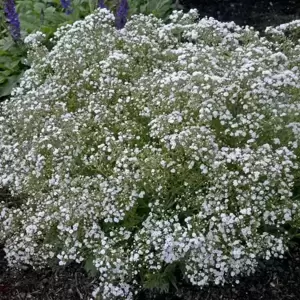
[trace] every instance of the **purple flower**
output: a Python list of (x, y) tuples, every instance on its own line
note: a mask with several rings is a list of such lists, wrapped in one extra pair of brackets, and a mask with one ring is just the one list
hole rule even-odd
[(104, 4), (104, 0), (99, 0), (98, 3), (98, 7), (101, 8), (106, 8), (108, 7)]
[(21, 36), (20, 29), (20, 23), (18, 13), (17, 13), (14, 0), (6, 0), (4, 4), (4, 9), (5, 15), (9, 24), (10, 28), (10, 32), (12, 37), (15, 41), (19, 40)]
[(121, 0), (120, 5), (117, 11), (116, 16), (116, 27), (117, 29), (121, 29), (125, 26), (127, 19), (127, 17), (129, 9), (128, 1), (126, 0)]
[(72, 13), (71, 4), (71, 0), (60, 0), (61, 5), (64, 9), (67, 15), (71, 14)]

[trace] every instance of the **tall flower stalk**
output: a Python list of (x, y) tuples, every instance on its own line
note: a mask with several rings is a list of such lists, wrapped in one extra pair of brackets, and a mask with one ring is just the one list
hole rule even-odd
[(98, 7), (101, 8), (106, 8), (108, 7), (104, 4), (104, 0), (99, 0), (98, 3)]
[(128, 1), (126, 0), (121, 0), (120, 5), (117, 11), (116, 16), (116, 27), (117, 29), (121, 29), (125, 26), (127, 19), (127, 17), (129, 9)]
[(4, 10), (6, 18), (9, 24), (11, 36), (15, 41), (19, 40), (21, 36), (20, 29), (20, 25), (19, 16), (16, 10), (16, 8), (14, 0), (6, 0), (4, 3)]
[(60, 0), (61, 5), (64, 9), (66, 14), (68, 15), (72, 13), (71, 4), (71, 0)]

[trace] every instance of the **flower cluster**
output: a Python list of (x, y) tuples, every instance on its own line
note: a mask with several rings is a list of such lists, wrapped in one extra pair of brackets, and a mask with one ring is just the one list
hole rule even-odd
[(107, 9), (99, 9), (84, 19), (61, 28), (55, 33), (53, 49), (49, 51), (42, 45), (40, 33), (26, 40), (34, 52), (32, 68), (26, 71), (19, 87), (15, 88), (11, 99), (1, 104), (0, 127), (0, 185), (9, 187), (13, 195), (23, 195), (23, 203), (7, 206), (5, 202), (0, 203), (0, 240), (5, 242), (6, 255), (11, 266), (18, 266), (24, 262), (38, 268), (53, 263), (64, 265), (72, 261), (90, 261), (98, 272), (99, 287), (94, 294), (101, 293), (104, 299), (119, 297), (130, 299), (140, 286), (139, 278), (162, 273), (169, 264), (183, 263), (183, 276), (195, 285), (220, 284), (255, 271), (258, 258), (282, 257), (286, 249), (288, 237), (282, 226), (300, 224), (299, 204), (293, 200), (293, 187), (299, 177), (300, 107), (299, 43), (278, 44), (273, 31), (262, 37), (250, 27), (240, 27), (233, 23), (221, 23), (211, 18), (198, 19), (197, 11), (193, 10), (186, 14), (180, 11), (173, 12), (168, 25), (153, 16), (134, 15), (121, 31), (116, 29), (114, 16)]
[(67, 15), (71, 14), (72, 13), (71, 4), (71, 0), (60, 0), (61, 5), (65, 11)]
[(20, 26), (19, 16), (16, 10), (15, 3), (15, 1), (13, 0), (5, 0), (4, 3), (4, 11), (8, 22), (10, 27), (10, 30), (12, 38), (16, 41), (20, 39), (21, 35)]
[(98, 7), (101, 8), (107, 8), (104, 2), (104, 0), (99, 0), (98, 3)]
[(120, 5), (117, 11), (116, 16), (116, 28), (118, 29), (122, 29), (125, 25), (127, 21), (127, 17), (129, 9), (128, 1), (126, 0), (121, 0)]

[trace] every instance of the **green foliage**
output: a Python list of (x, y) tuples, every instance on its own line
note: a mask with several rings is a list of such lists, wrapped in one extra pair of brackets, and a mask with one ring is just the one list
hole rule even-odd
[(3, 5), (4, 4), (0, 3), (0, 37), (3, 37), (7, 35), (7, 25), (5, 21), (4, 14)]
[(156, 291), (160, 293), (167, 293), (170, 291), (171, 287), (173, 287), (177, 290), (178, 289), (177, 285), (177, 281), (176, 272), (180, 264), (176, 263), (175, 263), (168, 265), (164, 268), (162, 272), (158, 272), (154, 273), (146, 272), (145, 273), (143, 277), (143, 287), (146, 289), (152, 290)]
[(174, 3), (173, 5), (173, 0), (138, 0), (140, 1), (133, 0), (129, 0), (130, 13), (131, 15), (135, 14), (139, 14), (139, 13), (147, 15), (152, 14), (155, 16), (164, 20), (168, 20), (167, 19), (171, 12), (175, 7)]
[(94, 257), (91, 255), (85, 260), (84, 267), (85, 270), (89, 276), (94, 277), (98, 274), (98, 271), (94, 264)]
[(59, 0), (54, 1), (44, 0), (35, 1), (31, 0), (21, 0), (16, 2), (16, 7), (20, 17), (21, 27), (23, 31), (27, 34), (38, 30), (50, 35), (56, 30), (58, 26), (67, 22), (70, 21), (70, 17), (65, 14), (60, 7)]
[(27, 66), (24, 62), (24, 58), (26, 54), (25, 48), (21, 44), (17, 44), (13, 41), (11, 37), (8, 36), (0, 40), (0, 99), (4, 99), (9, 96), (13, 87), (14, 87), (19, 80)]
[[(29, 0), (22, 0), (20, 1), (16, 1), (16, 7), (20, 20), (23, 38), (28, 34), (38, 30), (44, 32), (48, 38), (52, 36), (56, 29), (61, 25), (71, 21), (69, 17), (64, 14), (59, 6), (59, 0), (52, 2), (48, 0), (41, 0), (37, 1)], [(24, 72), (29, 66), (25, 63), (26, 59), (26, 49), (24, 46), (22, 41), (14, 42), (10, 36), (3, 12), (1, 14), (1, 19), (2, 39), (0, 39), (0, 100), (4, 100), (10, 95), (12, 88), (16, 86), (20, 78)]]
[[(62, 8), (59, 0), (16, 0), (16, 8), (19, 15), (23, 37), (36, 31), (40, 31), (46, 34), (46, 40), (50, 39), (57, 28), (65, 24), (70, 23), (83, 18), (94, 11), (97, 7), (98, 0), (72, 0), (73, 13), (69, 15), (65, 14)], [(12, 88), (16, 86), (21, 76), (28, 67), (24, 62), (26, 58), (26, 50), (21, 41), (16, 44), (10, 37), (2, 8), (0, 4), (0, 70), (0, 100), (4, 100), (10, 95)], [(137, 1), (133, 0), (129, 0), (129, 5), (130, 9), (129, 16), (138, 13), (147, 14), (151, 13), (160, 18), (166, 19), (174, 7), (172, 0), (141, 0)], [(115, 12), (119, 4), (119, 0), (110, 0), (105, 2), (109, 9)]]

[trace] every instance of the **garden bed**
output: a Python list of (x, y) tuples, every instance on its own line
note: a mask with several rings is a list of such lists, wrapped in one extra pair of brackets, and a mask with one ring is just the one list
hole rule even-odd
[(191, 8), (197, 8), (201, 16), (211, 16), (223, 22), (233, 21), (240, 25), (247, 25), (254, 26), (257, 30), (264, 31), (265, 27), (270, 26), (275, 26), (300, 18), (300, 2), (296, 0), (275, 0), (271, 1), (261, 0), (246, 0), (242, 1), (230, 0), (200, 0), (182, 0), (181, 2), (187, 10)]
[[(159, 294), (154, 292), (145, 294), (140, 294), (136, 300), (227, 300), (293, 300), (300, 299), (300, 292), (299, 288), (300, 280), (300, 248), (298, 243), (286, 256), (283, 260), (271, 260), (260, 265), (258, 271), (252, 276), (240, 280), (240, 284), (234, 286), (228, 285), (221, 287), (211, 287), (200, 290), (198, 288), (186, 285), (178, 286), (179, 290), (168, 294)], [(21, 300), (25, 299), (40, 300), (88, 300), (92, 292), (96, 285), (94, 280), (88, 277), (84, 270), (80, 265), (74, 264), (54, 271), (47, 269), (40, 271), (35, 271), (31, 269), (16, 271), (7, 268), (3, 250), (0, 251), (0, 300)]]

